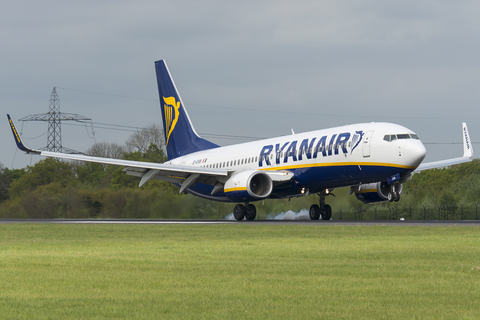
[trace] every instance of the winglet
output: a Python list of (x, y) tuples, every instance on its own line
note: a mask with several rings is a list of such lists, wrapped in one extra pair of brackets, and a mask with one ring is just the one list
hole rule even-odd
[(473, 148), (468, 131), (467, 125), (466, 123), (462, 123), (462, 127), (463, 141), (464, 152), (463, 157), (469, 158), (473, 158), (474, 157)]
[(31, 149), (27, 147), (26, 147), (17, 131), (13, 122), (9, 114), (7, 114), (7, 116), (10, 126), (12, 130), (13, 135), (18, 148), (23, 151), (27, 153), (39, 154), (42, 152), (40, 151)]

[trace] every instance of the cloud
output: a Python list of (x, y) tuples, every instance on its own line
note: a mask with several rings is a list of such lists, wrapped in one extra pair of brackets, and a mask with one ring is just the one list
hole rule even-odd
[[(47, 112), (50, 93), (53, 86), (152, 99), (157, 99), (153, 62), (161, 58), (166, 60), (198, 132), (269, 137), (288, 133), (292, 126), (297, 132), (366, 121), (386, 121), (400, 123), (415, 131), (427, 142), (460, 141), (460, 119), (441, 120), (409, 119), (400, 116), (468, 118), (473, 141), (478, 134), (478, 82), (480, 45), (477, 41), (480, 29), (479, 6), (476, 2), (418, 1), (387, 2), (383, 1), (244, 1), (240, 3), (220, 1), (49, 1), (11, 1), (3, 4), (0, 13), (0, 36), (3, 40), (0, 55), (0, 104), (16, 119), (35, 113)], [(158, 103), (124, 99), (59, 90), (62, 111), (82, 114), (100, 122), (144, 127), (160, 117)], [(85, 150), (94, 142), (84, 133), (65, 127), (64, 142), (69, 148)], [(13, 147), (1, 155), (0, 162), (10, 165), (14, 148), (6, 121), (0, 123), (2, 146)], [(98, 141), (122, 143), (129, 135), (97, 129)], [(428, 161), (441, 159), (446, 151), (456, 153), (455, 146), (440, 146), (438, 150), (429, 150)], [(293, 110), (306, 113), (321, 113), (325, 116), (295, 116), (285, 113)], [(25, 132), (36, 137), (43, 132), (33, 130), (33, 123), (25, 124)], [(271, 112), (241, 112), (227, 107), (267, 110)], [(14, 165), (21, 166), (30, 161), (28, 157)], [(200, 105), (211, 105), (228, 109), (205, 108)], [(216, 140), (220, 144), (236, 142)], [(38, 147), (47, 144), (39, 140)]]

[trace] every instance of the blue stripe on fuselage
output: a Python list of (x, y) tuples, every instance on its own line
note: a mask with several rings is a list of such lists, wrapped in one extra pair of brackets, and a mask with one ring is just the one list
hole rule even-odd
[[(274, 187), (270, 198), (281, 198), (297, 194), (301, 188), (308, 188), (310, 193), (316, 193), (331, 188), (337, 188), (352, 185), (371, 183), (385, 181), (388, 177), (399, 173), (402, 177), (415, 169), (409, 168), (404, 168), (392, 165), (371, 164), (367, 165), (360, 164), (331, 165), (321, 166), (290, 167), (286, 169), (294, 174), (294, 178), (292, 180)], [(223, 190), (213, 195), (211, 195), (214, 186), (198, 183), (188, 189), (192, 194), (212, 200), (226, 202), (231, 202), (225, 195)]]

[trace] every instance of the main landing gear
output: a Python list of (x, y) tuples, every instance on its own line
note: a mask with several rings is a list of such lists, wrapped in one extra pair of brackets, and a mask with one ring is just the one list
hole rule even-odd
[(310, 208), (309, 213), (311, 221), (312, 220), (318, 220), (321, 214), (323, 220), (330, 220), (332, 216), (332, 210), (330, 205), (326, 204), (325, 203), (325, 198), (328, 193), (320, 193), (319, 196), (320, 196), (319, 205), (313, 204)]
[(254, 220), (256, 216), (256, 208), (255, 206), (251, 204), (245, 203), (245, 206), (241, 204), (237, 204), (234, 208), (233, 213), (234, 217), (237, 221), (241, 221), (245, 218), (248, 220)]

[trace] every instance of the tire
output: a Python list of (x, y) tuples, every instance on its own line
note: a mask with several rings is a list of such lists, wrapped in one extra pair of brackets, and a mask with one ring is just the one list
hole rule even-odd
[(320, 216), (320, 209), (318, 205), (315, 204), (311, 206), (309, 211), (310, 219), (313, 220), (318, 220)]
[(245, 216), (247, 220), (254, 220), (256, 216), (256, 207), (254, 205), (250, 204), (245, 208)]
[(395, 197), (393, 192), (389, 192), (387, 195), (387, 200), (390, 202), (394, 201), (394, 199)]
[(398, 202), (400, 199), (400, 193), (396, 192), (395, 193), (393, 201), (396, 202)]
[(234, 208), (233, 212), (234, 218), (238, 221), (240, 221), (244, 219), (245, 215), (245, 208), (243, 205), (239, 204), (237, 204)]
[(322, 220), (330, 220), (332, 216), (332, 210), (330, 205), (326, 204), (324, 206), (324, 211), (322, 215)]

